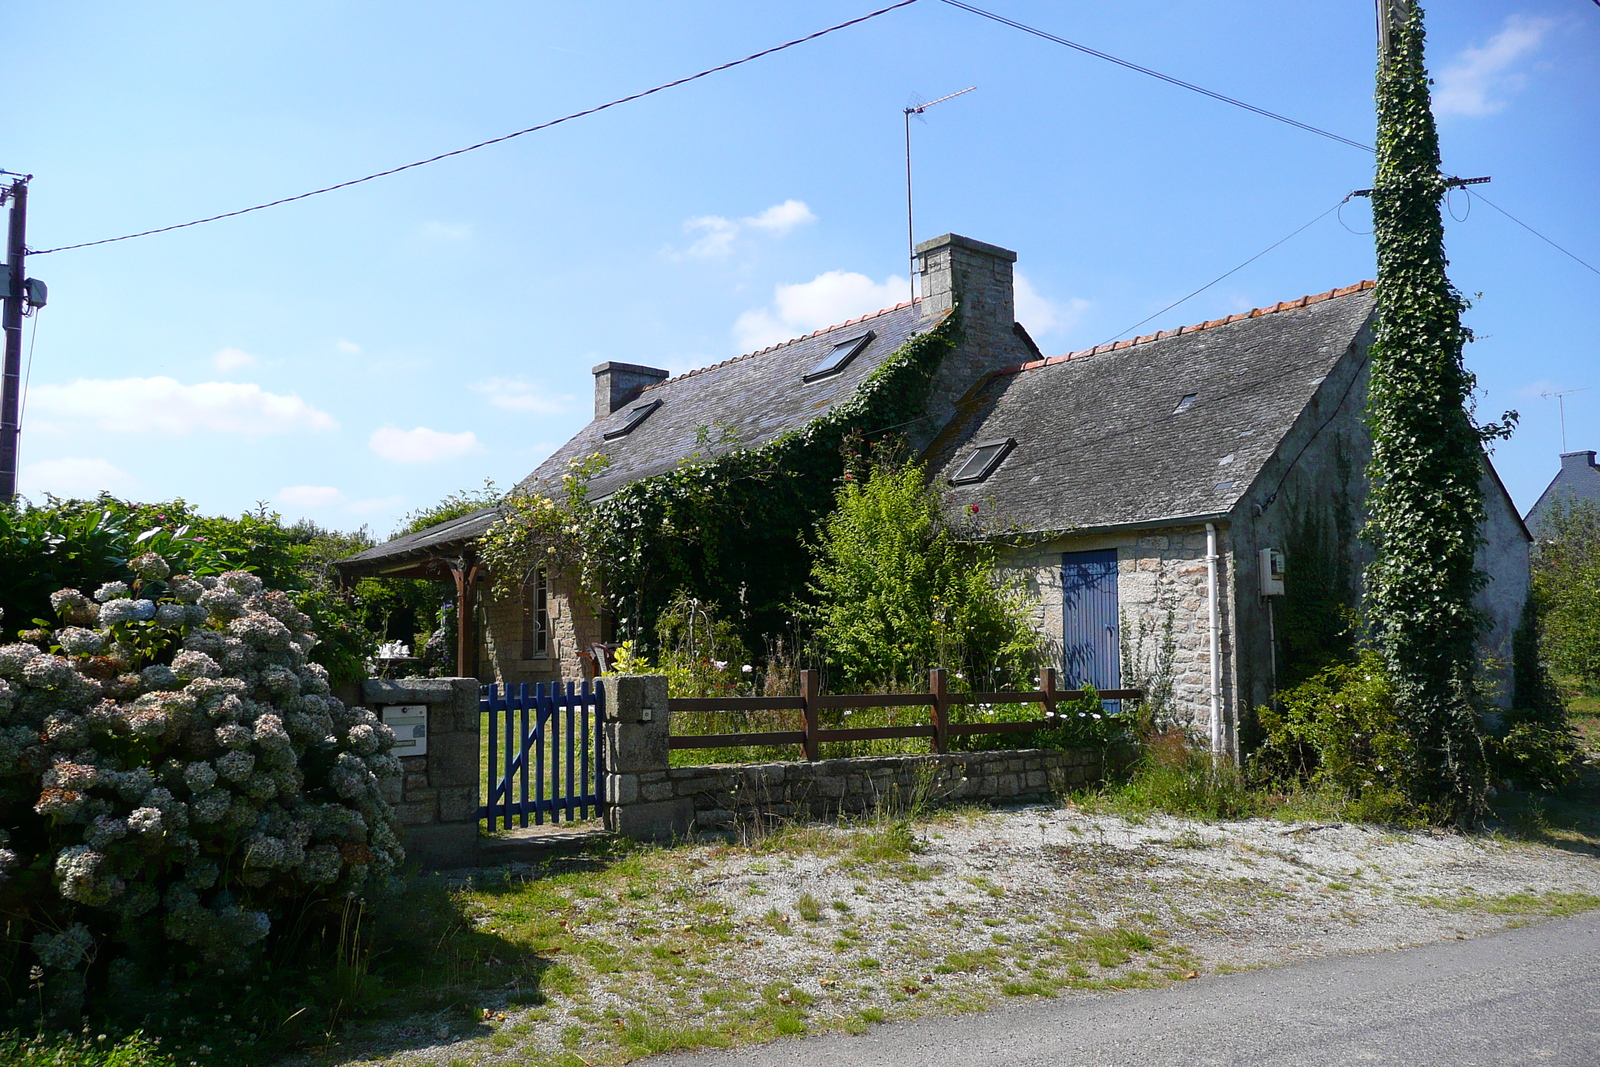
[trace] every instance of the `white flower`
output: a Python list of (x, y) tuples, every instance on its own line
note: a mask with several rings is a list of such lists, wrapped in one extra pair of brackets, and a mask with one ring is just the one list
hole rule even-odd
[(188, 621), (188, 607), (182, 604), (165, 602), (157, 606), (155, 617), (156, 624), (167, 629), (179, 629)]
[(35, 936), (32, 943), (33, 950), (45, 967), (60, 970), (75, 968), (87, 955), (95, 940), (87, 927), (80, 923), (74, 923), (58, 934), (41, 933)]
[(232, 750), (216, 760), (216, 770), (226, 780), (238, 782), (249, 777), (255, 766), (255, 756), (248, 752), (240, 750)]
[(754, 669), (752, 664), (745, 664), (741, 666), (741, 671), (746, 674), (752, 673)]
[(103, 604), (112, 600), (129, 597), (131, 592), (127, 584), (120, 581), (113, 581), (104, 584), (96, 590), (93, 598)]
[(166, 561), (156, 553), (147, 552), (130, 560), (128, 566), (138, 577), (148, 580), (163, 580), (170, 576), (171, 570)]
[(73, 655), (92, 655), (98, 653), (103, 645), (105, 636), (94, 630), (69, 626), (56, 632), (55, 641), (67, 652)]
[(152, 834), (160, 833), (163, 828), (163, 814), (159, 808), (143, 806), (136, 809), (129, 814), (127, 821), (128, 828), (131, 832)]
[(192, 681), (197, 678), (214, 678), (221, 674), (221, 668), (210, 656), (203, 652), (186, 649), (177, 653), (173, 660), (172, 669), (178, 678), (186, 682)]
[(135, 600), (120, 598), (108, 602), (102, 605), (99, 618), (102, 627), (109, 627), (115, 624), (136, 621), (146, 621), (155, 617), (157, 607), (152, 601), (144, 599)]
[(167, 587), (169, 594), (186, 605), (193, 605), (205, 591), (205, 587), (201, 583), (186, 575), (180, 575), (172, 578)]
[(87, 626), (96, 623), (99, 606), (79, 591), (72, 589), (63, 589), (51, 595), (50, 600), (52, 608), (63, 621)]
[(21, 643), (14, 643), (0, 646), (0, 675), (12, 678), (20, 678), (25, 665), (33, 659), (43, 654), (35, 645)]

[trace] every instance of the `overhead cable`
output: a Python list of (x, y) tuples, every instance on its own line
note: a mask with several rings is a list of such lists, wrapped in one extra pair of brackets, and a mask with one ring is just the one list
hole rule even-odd
[(1175, 308), (1210, 288), (1293, 238), (1339, 208), (1351, 199), (1353, 194), (1348, 194), (1337, 203), (1324, 211), (1310, 221), (1256, 254), (1192, 292), (1100, 343), (1107, 344), (1133, 332), (1146, 323)]
[[(1478, 192), (1474, 192), (1470, 195), (1480, 200), (1510, 220), (1594, 273), (1600, 274), (1600, 269), (1594, 266), (1498, 206)], [(1600, 0), (1595, 1), (1600, 4)]]
[(504, 135), (361, 177), (299, 194), (204, 218), (115, 237), (30, 252), (31, 256), (118, 242), (204, 224), (302, 200), (396, 174), (543, 130), (656, 94), (753, 61), (861, 23), (914, 3), (919, 0), (899, 0), (892, 4), (804, 36), (651, 88)]
[(1343, 136), (1245, 102), (1107, 53), (958, 0), (941, 0), (946, 4), (1126, 68), (1256, 114), (1344, 144), (1368, 152), (1376, 152), (1373, 147)]

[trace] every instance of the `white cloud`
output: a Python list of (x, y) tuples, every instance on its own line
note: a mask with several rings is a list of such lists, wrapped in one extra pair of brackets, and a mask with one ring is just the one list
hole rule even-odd
[(427, 462), (457, 458), (477, 449), (478, 443), (474, 433), (470, 431), (453, 434), (418, 426), (406, 432), (389, 426), (373, 432), (369, 442), (373, 451), (383, 458), (398, 462)]
[(327, 486), (300, 485), (285, 487), (278, 492), (276, 500), (283, 503), (303, 507), (315, 507), (331, 505), (340, 501), (344, 495), (338, 488)]
[(575, 402), (571, 396), (544, 394), (535, 383), (519, 378), (490, 378), (471, 384), (469, 388), (486, 396), (492, 405), (508, 410), (553, 415), (571, 411)]
[(420, 236), (427, 239), (461, 242), (470, 239), (472, 235), (472, 227), (467, 224), (447, 224), (436, 221), (429, 221), (421, 226), (418, 231)]
[(362, 350), (359, 344), (349, 341), (343, 338), (339, 338), (336, 342), (335, 347), (340, 351), (349, 354), (360, 354)]
[(775, 236), (782, 237), (801, 225), (817, 221), (817, 217), (804, 202), (792, 199), (788, 199), (782, 203), (768, 208), (757, 215), (740, 220), (744, 225), (771, 233)]
[(835, 270), (823, 273), (810, 282), (776, 286), (773, 307), (748, 310), (735, 322), (734, 333), (743, 351), (752, 351), (901, 302), (909, 298), (909, 283), (903, 277), (893, 276), (878, 284), (863, 274)]
[(132, 481), (131, 476), (103, 458), (60, 458), (32, 463), (24, 467), (19, 473), (19, 486), (24, 493), (49, 492), (64, 496), (92, 496), (102, 490), (114, 490), (128, 485)]
[(1015, 318), (1036, 338), (1056, 330), (1070, 327), (1076, 324), (1091, 305), (1089, 301), (1082, 298), (1072, 298), (1062, 304), (1040, 295), (1022, 271), (1015, 271), (1014, 277)]
[(225, 372), (258, 365), (258, 359), (253, 355), (233, 347), (228, 347), (220, 350), (212, 356), (212, 363), (217, 370)]
[(783, 237), (799, 226), (816, 221), (817, 217), (803, 201), (789, 199), (780, 204), (774, 205), (753, 216), (734, 219), (713, 215), (693, 217), (685, 221), (683, 229), (688, 233), (704, 233), (687, 250), (687, 255), (705, 257), (725, 255), (732, 251), (733, 243), (742, 231), (753, 229), (762, 231), (776, 237)]
[(1468, 48), (1436, 77), (1432, 98), (1434, 113), (1439, 116), (1455, 115), (1479, 117), (1499, 112), (1507, 106), (1506, 96), (1524, 85), (1527, 77), (1512, 68), (1541, 45), (1547, 33), (1557, 25), (1556, 20), (1513, 14), (1507, 17), (1504, 28), (1481, 47)]
[(178, 434), (199, 430), (227, 433), (261, 434), (336, 428), (337, 422), (328, 414), (307, 404), (297, 396), (273, 394), (252, 383), (210, 382), (185, 385), (167, 376), (144, 378), (106, 379), (79, 379), (65, 385), (39, 385), (30, 390), (30, 411), (71, 424), (87, 423), (101, 430), (116, 432), (156, 432)]

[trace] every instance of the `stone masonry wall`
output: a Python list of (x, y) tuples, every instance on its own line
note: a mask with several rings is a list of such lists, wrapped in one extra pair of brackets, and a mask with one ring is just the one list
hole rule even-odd
[[(608, 829), (627, 837), (664, 840), (700, 831), (720, 831), (763, 820), (823, 818), (879, 810), (904, 811), (917, 802), (932, 804), (960, 800), (1018, 800), (1091, 784), (1104, 776), (1106, 760), (1101, 750), (1002, 750), (730, 765), (669, 767), (670, 726), (665, 677), (635, 675), (610, 677), (606, 747), (605, 822)], [(1118, 752), (1111, 761), (1120, 767), (1132, 754)]]
[(550, 574), (548, 604), (550, 629), (546, 656), (525, 656), (524, 637), (527, 625), (528, 598), (526, 592), (514, 597), (499, 596), (487, 582), (477, 598), (482, 616), (478, 671), (482, 681), (506, 684), (579, 680), (584, 677), (577, 653), (601, 639), (601, 624), (588, 598), (577, 587), (576, 582), (557, 572)]
[[(998, 564), (1005, 574), (1021, 576), (1036, 599), (1035, 628), (1059, 651), (1063, 640), (1062, 554), (1066, 552), (1116, 549), (1118, 561), (1117, 590), (1121, 629), (1123, 687), (1147, 687), (1152, 681), (1169, 617), (1175, 647), (1171, 669), (1173, 694), (1169, 709), (1172, 725), (1207, 735), (1210, 728), (1209, 620), (1207, 607), (1206, 536), (1203, 525), (1162, 530), (1064, 538), (1028, 548), (1002, 550)], [(1219, 579), (1219, 618), (1225, 714), (1231, 692), (1233, 616), (1228, 568), (1231, 553), (1227, 527), (1218, 528)]]
[(425, 868), (460, 866), (471, 863), (476, 853), (480, 778), (479, 747), (480, 723), (478, 679), (466, 678), (437, 679), (369, 680), (362, 683), (362, 701), (380, 715), (383, 705), (422, 704), (429, 706), (427, 754), (401, 758), (402, 777), (386, 781), (387, 798), (395, 809), (408, 859), (417, 861)]

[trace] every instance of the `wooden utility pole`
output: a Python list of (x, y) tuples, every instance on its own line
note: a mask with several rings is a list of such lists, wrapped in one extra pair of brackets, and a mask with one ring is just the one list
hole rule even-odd
[(6, 276), (0, 294), (4, 299), (3, 325), (4, 333), (3, 385), (0, 389), (0, 504), (9, 504), (16, 495), (19, 439), (19, 411), (21, 384), (22, 326), (25, 300), (25, 245), (27, 176), (12, 182), (4, 197), (10, 204), (7, 251)]
[(1409, 16), (1411, 7), (1409, 0), (1375, 0), (1378, 42), (1380, 61), (1386, 68), (1392, 46), (1393, 32), (1395, 28), (1402, 25)]

